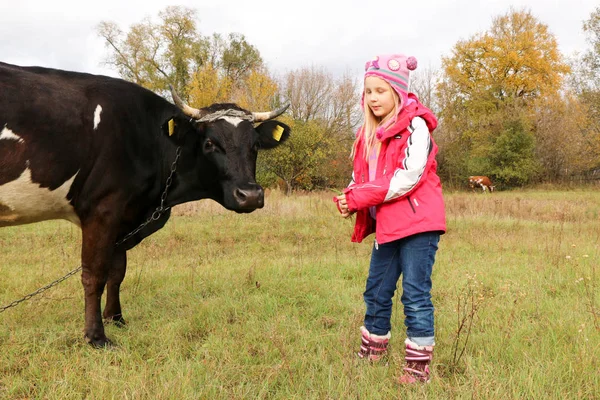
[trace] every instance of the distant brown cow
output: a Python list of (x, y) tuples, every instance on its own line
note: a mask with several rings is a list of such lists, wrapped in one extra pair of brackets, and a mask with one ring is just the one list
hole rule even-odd
[(470, 176), (469, 179), (469, 185), (474, 192), (475, 188), (480, 188), (485, 192), (489, 190), (490, 193), (494, 191), (495, 186), (493, 186), (491, 180), (486, 176)]

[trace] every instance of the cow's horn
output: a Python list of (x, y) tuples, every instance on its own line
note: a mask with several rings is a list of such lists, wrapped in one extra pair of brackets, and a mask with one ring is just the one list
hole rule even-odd
[(268, 112), (252, 112), (253, 120), (255, 122), (260, 122), (272, 119), (282, 114), (290, 105), (289, 101), (287, 104), (276, 110)]
[(202, 111), (202, 110), (191, 107), (182, 101), (172, 86), (173, 85), (169, 85), (172, 97), (175, 104), (182, 110), (184, 114), (190, 117), (196, 119), (200, 119), (207, 113)]

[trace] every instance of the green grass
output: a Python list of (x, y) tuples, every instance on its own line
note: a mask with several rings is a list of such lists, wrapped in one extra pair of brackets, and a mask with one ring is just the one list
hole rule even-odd
[[(364, 306), (362, 300), (372, 240), (359, 245), (350, 243), (352, 223), (339, 217), (330, 193), (284, 196), (278, 192), (269, 192), (265, 208), (245, 216), (229, 212), (210, 202), (200, 202), (178, 207), (166, 227), (129, 252), (128, 272), (121, 293), (127, 327), (106, 326), (107, 334), (117, 345), (109, 350), (95, 350), (83, 341), (83, 291), (78, 274), (39, 296), (0, 314), (0, 399), (270, 399), (600, 399), (600, 192), (589, 190), (446, 194), (448, 233), (442, 237), (434, 271), (434, 303), (436, 307), (436, 347), (431, 384), (402, 388), (395, 383), (403, 365), (403, 322), (401, 305), (394, 305), (391, 351), (386, 363), (371, 365), (356, 358)], [(80, 233), (76, 227), (60, 220), (0, 230), (0, 307), (39, 288), (79, 265)], [(470, 330), (456, 331), (460, 318), (472, 324)]]

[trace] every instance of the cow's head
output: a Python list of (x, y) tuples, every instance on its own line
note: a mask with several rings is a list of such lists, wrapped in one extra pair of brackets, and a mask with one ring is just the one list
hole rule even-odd
[(188, 153), (186, 165), (181, 168), (188, 175), (184, 178), (188, 183), (197, 182), (205, 192), (201, 196), (216, 200), (226, 208), (238, 212), (250, 212), (264, 206), (264, 192), (261, 186), (255, 181), (256, 162), (259, 150), (276, 148), (290, 136), (290, 127), (273, 119), (283, 113), (290, 104), (270, 112), (250, 112), (241, 108), (234, 104), (215, 104), (209, 107), (198, 109), (189, 106), (183, 102), (171, 87), (172, 95), (175, 103), (187, 117), (189, 123), (184, 123), (192, 128), (178, 138), (183, 149)]

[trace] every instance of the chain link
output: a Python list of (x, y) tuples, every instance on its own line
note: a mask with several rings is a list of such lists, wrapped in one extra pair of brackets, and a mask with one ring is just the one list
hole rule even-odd
[[(181, 147), (178, 147), (176, 151), (176, 155), (175, 159), (171, 165), (169, 177), (167, 178), (164, 191), (161, 195), (161, 200), (160, 204), (150, 217), (133, 231), (128, 234), (116, 243), (117, 246), (123, 243), (136, 234), (151, 222), (158, 220), (163, 213), (170, 209), (170, 207), (164, 207), (168, 192), (168, 190), (172, 183), (174, 174), (175, 174), (178, 160), (181, 154)], [(0, 314), (10, 308), (14, 307), (23, 302), (28, 300), (37, 295), (57, 285), (80, 271), (83, 267), (79, 266), (62, 277), (39, 289), (27, 295), (20, 299), (16, 300), (5, 306), (0, 307)]]
[(1, 313), (8, 309), (17, 305), (22, 302), (26, 301), (35, 296), (49, 289), (67, 279), (71, 276), (75, 274), (80, 270), (81, 270), (81, 266), (71, 271), (67, 274), (61, 278), (33, 292), (29, 294), (18, 300), (14, 301), (6, 306), (0, 307), (0, 313)]
[(139, 226), (116, 243), (117, 246), (123, 243), (143, 229), (146, 226), (150, 223), (159, 219), (162, 214), (170, 209), (170, 207), (163, 207), (166, 200), (169, 188), (171, 185), (173, 176), (176, 170), (178, 160), (181, 154), (181, 147), (177, 147), (176, 156), (171, 166), (169, 177), (167, 179), (165, 185), (165, 189), (161, 196), (161, 200), (160, 204), (157, 208), (151, 215), (148, 219)]

